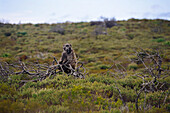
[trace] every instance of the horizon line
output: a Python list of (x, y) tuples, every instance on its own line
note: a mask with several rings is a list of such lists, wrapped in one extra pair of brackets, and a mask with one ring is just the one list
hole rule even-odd
[[(90, 20), (74, 21), (67, 20), (62, 22), (63, 21), (59, 22), (60, 21), (56, 22), (21, 22), (23, 21), (15, 22), (10, 22), (9, 20), (5, 19), (1, 18), (3, 19), (0, 19), (0, 23), (7, 24), (52, 24), (67, 23), (77, 23), (86, 22), (99, 21), (103, 21), (103, 19)], [(130, 17), (132, 18), (124, 19), (117, 19), (115, 18), (116, 21), (127, 21), (131, 19), (134, 19), (139, 21), (142, 20), (161, 20), (170, 21), (170, 19), (160, 18), (138, 18)], [(109, 17), (108, 19), (110, 19)]]

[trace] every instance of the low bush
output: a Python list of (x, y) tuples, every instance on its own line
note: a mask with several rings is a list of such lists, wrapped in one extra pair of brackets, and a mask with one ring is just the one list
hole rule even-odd
[(100, 67), (99, 65), (100, 69), (104, 69), (105, 70), (109, 68), (109, 66), (105, 65), (100, 65)]
[(11, 33), (9, 32), (4, 33), (5, 36), (11, 36)]
[(27, 33), (28, 32), (18, 32), (17, 35), (19, 37), (25, 36)]
[(129, 69), (132, 70), (130, 69), (136, 70), (138, 67), (139, 66), (135, 63), (130, 63), (128, 66)]
[(70, 113), (71, 112), (68, 107), (61, 106), (57, 105), (58, 106), (53, 105), (46, 109), (46, 112), (51, 113)]
[(55, 32), (60, 34), (63, 35), (65, 34), (65, 31), (64, 26), (60, 25), (56, 25), (56, 26), (51, 28), (50, 31), (51, 32)]
[(163, 42), (166, 40), (162, 38), (160, 38), (152, 40), (157, 42), (159, 42), (157, 43)]
[(170, 46), (170, 41), (166, 41), (164, 44), (164, 45), (169, 46)]
[(4, 53), (0, 56), (3, 57), (9, 57), (11, 55), (8, 53)]

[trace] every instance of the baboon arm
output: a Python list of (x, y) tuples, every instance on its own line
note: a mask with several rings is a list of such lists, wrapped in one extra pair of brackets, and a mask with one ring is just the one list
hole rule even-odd
[(73, 57), (76, 62), (77, 61), (76, 54), (74, 52)]
[(73, 52), (73, 56), (75, 63), (75, 68), (77, 68), (77, 58), (75, 52)]
[(66, 61), (67, 55), (66, 57), (66, 53), (63, 52), (59, 62), (61, 64)]

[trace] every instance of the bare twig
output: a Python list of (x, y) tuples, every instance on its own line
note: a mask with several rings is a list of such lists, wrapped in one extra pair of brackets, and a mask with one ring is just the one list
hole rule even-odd
[(122, 101), (124, 106), (126, 106), (126, 104), (121, 94), (121, 93), (120, 89), (119, 89), (115, 83), (116, 87), (112, 87), (115, 88), (118, 90), (120, 98)]
[(169, 90), (166, 94), (164, 101), (163, 100), (163, 105), (165, 105), (165, 103), (169, 94)]

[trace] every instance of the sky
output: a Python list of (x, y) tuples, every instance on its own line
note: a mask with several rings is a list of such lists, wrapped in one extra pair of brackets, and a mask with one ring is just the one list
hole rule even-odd
[(0, 0), (0, 20), (1, 22), (18, 23), (54, 23), (70, 21), (72, 22), (93, 21), (100, 20), (101, 16), (109, 18), (116, 18), (116, 20), (126, 20), (130, 18), (134, 18), (141, 19), (145, 18), (148, 19), (163, 19), (170, 20), (170, 0)]

